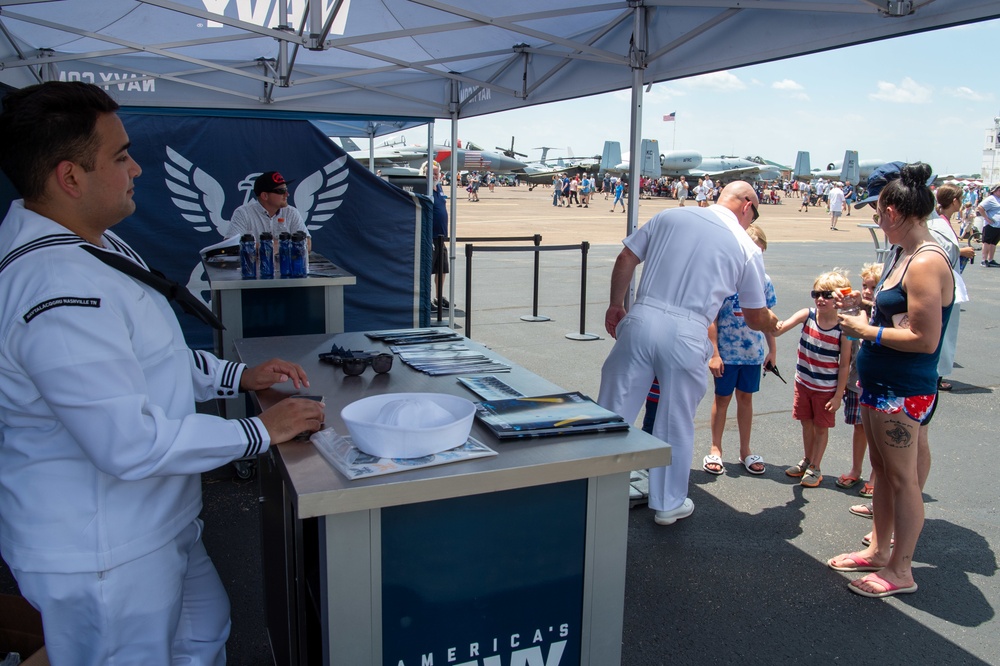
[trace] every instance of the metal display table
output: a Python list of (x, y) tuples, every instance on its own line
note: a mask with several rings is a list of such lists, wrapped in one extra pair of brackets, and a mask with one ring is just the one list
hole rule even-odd
[[(277, 664), (423, 665), (428, 664), (585, 664), (607, 666), (620, 663), (624, 600), (630, 470), (670, 464), (670, 447), (636, 428), (623, 432), (500, 442), (477, 422), (471, 435), (499, 452), (497, 456), (350, 481), (327, 463), (307, 440), (272, 446), (260, 462), (264, 584), (271, 648)], [(352, 349), (385, 349), (359, 333), (238, 340), (235, 347), (242, 360), (252, 365), (276, 355), (304, 366), (312, 386), (302, 391), (325, 397), (327, 425), (346, 433), (339, 411), (355, 399), (388, 392), (441, 392), (477, 399), (452, 377), (429, 377), (396, 361), (389, 374), (348, 377), (337, 367), (318, 364), (317, 353), (328, 351), (333, 343)], [(503, 380), (526, 395), (561, 392), (560, 388), (516, 365)], [(254, 395), (258, 407), (266, 408), (295, 390), (265, 390)], [(467, 345), (501, 359), (471, 340)]]
[(213, 310), (227, 328), (223, 331), (216, 332), (215, 349), (217, 355), (228, 360), (236, 360), (232, 342), (242, 338), (319, 333), (336, 333), (344, 330), (343, 287), (356, 284), (356, 277), (331, 263), (322, 255), (310, 253), (310, 270), (319, 269), (323, 274), (311, 274), (303, 278), (242, 279), (238, 262), (223, 267), (202, 261), (210, 286)]

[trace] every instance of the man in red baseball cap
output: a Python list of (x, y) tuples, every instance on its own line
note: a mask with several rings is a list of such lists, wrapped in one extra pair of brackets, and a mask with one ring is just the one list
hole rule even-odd
[(280, 233), (302, 231), (309, 237), (308, 243), (311, 250), (311, 236), (298, 210), (288, 204), (289, 193), (288, 186), (295, 181), (286, 180), (278, 171), (266, 171), (254, 180), (254, 197), (234, 211), (230, 224), (228, 237), (250, 234), (257, 238), (264, 232), (270, 232), (274, 239), (278, 238)]

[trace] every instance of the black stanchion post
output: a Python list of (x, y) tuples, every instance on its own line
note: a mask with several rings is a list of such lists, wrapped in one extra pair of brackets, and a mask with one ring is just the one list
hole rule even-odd
[[(437, 320), (440, 324), (443, 318), (443, 306), (442, 302), (443, 290), (443, 267), (442, 262), (435, 262), (434, 268), (434, 272), (436, 276), (436, 286)], [(437, 235), (434, 240), (435, 246), (433, 256), (434, 259), (443, 259), (444, 243), (445, 236), (441, 235)]]
[(542, 238), (540, 234), (535, 234), (532, 239), (535, 247), (534, 256), (533, 289), (533, 298), (532, 315), (528, 316), (521, 316), (520, 319), (524, 321), (536, 322), (549, 321), (549, 317), (538, 315), (538, 311), (540, 272), (540, 253), (539, 248)]
[(586, 302), (587, 294), (586, 286), (587, 284), (587, 263), (588, 253), (590, 245), (588, 241), (582, 241), (581, 246), (582, 259), (581, 266), (581, 293), (579, 333), (568, 333), (565, 337), (572, 340), (583, 341), (597, 340), (602, 338), (598, 335), (585, 333)]
[(466, 322), (465, 320), (466, 329), (465, 336), (471, 339), (472, 301), (471, 302), (472, 284), (472, 258), (474, 249), (472, 244), (466, 244), (466, 287), (465, 300)]
[(540, 254), (537, 250), (541, 241), (541, 236), (537, 234), (534, 237), (534, 245), (536, 249), (534, 256), (533, 292), (533, 306), (532, 313), (533, 317), (538, 317), (538, 311), (539, 287), (540, 263)]

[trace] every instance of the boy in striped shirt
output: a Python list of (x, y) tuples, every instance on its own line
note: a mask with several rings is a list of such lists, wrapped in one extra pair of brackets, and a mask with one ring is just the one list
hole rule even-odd
[(789, 318), (778, 322), (775, 335), (781, 335), (797, 325), (803, 324), (799, 343), (794, 386), (793, 418), (802, 422), (804, 457), (798, 464), (786, 470), (788, 476), (801, 477), (801, 486), (816, 487), (822, 480), (820, 465), (827, 446), (829, 429), (835, 425), (835, 413), (839, 409), (848, 378), (851, 356), (851, 341), (841, 333), (836, 304), (836, 293), (841, 290), (850, 290), (850, 283), (844, 271), (836, 269), (816, 277), (811, 294), (816, 307), (802, 309)]

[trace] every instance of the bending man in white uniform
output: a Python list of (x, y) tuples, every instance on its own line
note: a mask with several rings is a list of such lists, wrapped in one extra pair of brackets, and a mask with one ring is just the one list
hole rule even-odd
[[(757, 218), (758, 199), (751, 185), (738, 180), (724, 187), (717, 204), (706, 208), (676, 208), (661, 212), (623, 241), (625, 247), (616, 260), (611, 279), (610, 303), (605, 320), (606, 329), (617, 341), (603, 366), (599, 403), (624, 417), (630, 423), (635, 421), (655, 375), (660, 381), (660, 400), (652, 434), (672, 446), (672, 466), (650, 469), (649, 502), (658, 524), (667, 525), (692, 514), (695, 505), (686, 495), (693, 450), (695, 411), (707, 388), (707, 365), (712, 349), (706, 332), (726, 297), (737, 293), (749, 328), (772, 333), (778, 318), (766, 307), (764, 291), (764, 267), (761, 253), (744, 230)], [(641, 261), (644, 265), (635, 304), (626, 314), (624, 303), (635, 269)]]
[(140, 256), (108, 229), (135, 211), (133, 182), (142, 171), (128, 153), (129, 139), (112, 100), (101, 88), (85, 83), (49, 82), (7, 94), (0, 117), (0, 166), (24, 198), (13, 203), (0, 229), (0, 549), (26, 599), (41, 612), (48, 654), (54, 665), (148, 664), (223, 664), (230, 623), (228, 597), (201, 540), (201, 473), (321, 427), (324, 407), (308, 399), (286, 399), (257, 417), (233, 420), (195, 413), (194, 403), (291, 380), (296, 388), (308, 384), (301, 366), (275, 359), (253, 368), (188, 349), (171, 306), (165, 295), (105, 262), (133, 262), (141, 273), (147, 267)]

